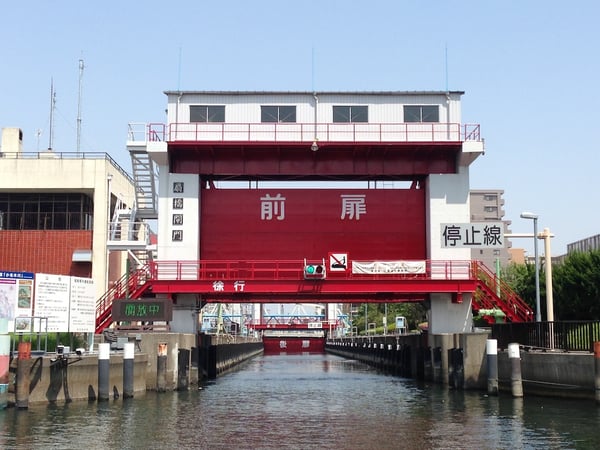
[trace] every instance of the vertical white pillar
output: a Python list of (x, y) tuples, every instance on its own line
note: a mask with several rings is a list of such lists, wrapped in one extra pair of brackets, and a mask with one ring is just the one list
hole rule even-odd
[(134, 394), (134, 349), (134, 342), (128, 342), (124, 344), (123, 369), (123, 398), (133, 398)]
[(486, 342), (487, 366), (487, 388), (488, 394), (493, 395), (498, 395), (498, 370), (497, 347), (497, 340), (493, 339), (488, 339)]
[(548, 322), (554, 322), (553, 303), (552, 273), (551, 243), (550, 245), (551, 234), (549, 228), (544, 228), (543, 234), (544, 238), (545, 258), (545, 269), (546, 297), (547, 319)]
[(519, 347), (519, 343), (511, 343), (508, 347), (508, 352), (509, 358), (511, 365), (511, 390), (514, 397), (523, 397), (523, 393), (522, 380), (520, 358)]

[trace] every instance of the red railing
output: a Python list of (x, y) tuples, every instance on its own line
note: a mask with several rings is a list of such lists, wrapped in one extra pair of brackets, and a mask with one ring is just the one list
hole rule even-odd
[[(244, 261), (211, 260), (198, 261), (153, 261), (147, 266), (125, 275), (108, 290), (97, 304), (96, 319), (96, 329), (99, 333), (112, 322), (111, 306), (114, 300), (121, 298), (137, 298), (155, 281), (205, 281), (209, 280), (230, 281), (240, 280), (299, 281), (304, 280), (304, 261), (298, 260), (283, 261), (279, 260)], [(459, 260), (420, 260), (424, 265), (424, 270), (418, 272), (378, 273), (354, 273), (350, 270), (338, 272), (328, 272), (325, 279), (348, 280), (421, 280), (425, 281), (454, 280), (478, 280), (478, 291), (474, 293), (473, 306), (474, 310), (497, 308), (501, 309), (510, 321), (525, 322), (533, 320), (533, 313), (530, 307), (513, 292), (507, 284), (497, 279), (494, 273), (477, 261)]]
[(479, 281), (479, 290), (474, 294), (473, 303), (474, 310), (499, 308), (511, 322), (529, 322), (534, 320), (534, 310), (516, 294), (505, 281), (498, 278), (497, 275), (484, 265), (480, 263), (477, 266), (477, 278)]
[[(151, 123), (146, 126), (145, 139), (149, 141), (222, 142), (306, 142), (330, 143), (349, 142), (450, 142), (481, 141), (480, 124), (437, 123), (270, 123), (202, 123), (172, 123), (167, 125), (160, 123)], [(133, 139), (139, 139), (140, 133), (129, 132)]]
[(96, 333), (100, 333), (105, 328), (112, 322), (112, 304), (115, 299), (128, 298), (136, 298), (141, 290), (143, 290), (145, 284), (149, 277), (147, 265), (133, 272), (124, 275), (108, 289), (108, 290), (98, 301), (96, 307)]
[[(248, 261), (210, 260), (201, 260), (199, 261), (154, 261), (149, 264), (149, 276), (155, 280), (237, 280), (303, 280), (304, 260), (270, 260)], [(365, 273), (354, 273), (350, 270), (337, 272), (329, 271), (326, 276), (337, 279), (411, 279), (418, 278), (436, 280), (463, 280), (474, 279), (476, 272), (476, 262), (464, 260), (419, 260), (425, 263), (425, 269), (420, 273), (409, 272)]]

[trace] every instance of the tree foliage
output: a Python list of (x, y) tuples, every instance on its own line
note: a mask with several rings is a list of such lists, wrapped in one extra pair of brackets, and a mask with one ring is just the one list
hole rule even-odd
[(364, 304), (357, 305), (356, 313), (352, 317), (352, 326), (356, 328), (359, 333), (364, 332), (365, 328), (365, 308), (367, 313), (367, 317), (366, 324), (375, 323), (377, 327), (383, 327), (383, 319), (387, 307), (387, 326), (389, 330), (395, 329), (395, 316), (404, 316), (407, 321), (407, 325), (410, 330), (416, 329), (418, 324), (426, 320), (426, 310), (422, 303), (388, 303), (387, 305), (382, 302), (377, 304), (367, 304), (366, 309)]
[(562, 263), (553, 266), (553, 276), (554, 302), (556, 314), (555, 320), (593, 320), (600, 320), (600, 251), (596, 250), (588, 252), (576, 252), (568, 255)]
[(501, 278), (510, 285), (511, 288), (527, 303), (533, 308), (535, 308), (535, 297), (536, 293), (535, 282), (535, 264), (516, 264), (512, 263), (504, 269)]
[[(600, 251), (596, 250), (588, 252), (579, 252), (568, 255), (561, 263), (553, 264), (552, 284), (553, 288), (554, 320), (600, 320)], [(502, 277), (520, 297), (535, 309), (535, 264), (511, 264), (505, 270)], [(546, 320), (546, 303), (545, 268), (541, 266), (540, 275), (540, 299), (542, 320)]]

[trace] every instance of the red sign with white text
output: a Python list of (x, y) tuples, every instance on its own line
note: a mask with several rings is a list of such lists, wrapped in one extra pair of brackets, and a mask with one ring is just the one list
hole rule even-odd
[(297, 259), (326, 260), (332, 251), (343, 249), (355, 260), (426, 259), (425, 194), (424, 189), (206, 189), (201, 191), (200, 253), (203, 260), (292, 260)]

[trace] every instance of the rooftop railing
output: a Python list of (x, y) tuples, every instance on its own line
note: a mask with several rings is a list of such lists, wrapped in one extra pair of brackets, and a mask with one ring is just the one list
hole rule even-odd
[(318, 143), (397, 142), (450, 142), (481, 141), (480, 128), (479, 124), (437, 123), (238, 123), (177, 123), (165, 124), (153, 123), (147, 124), (133, 123), (129, 125), (128, 141), (202, 142), (295, 142)]

